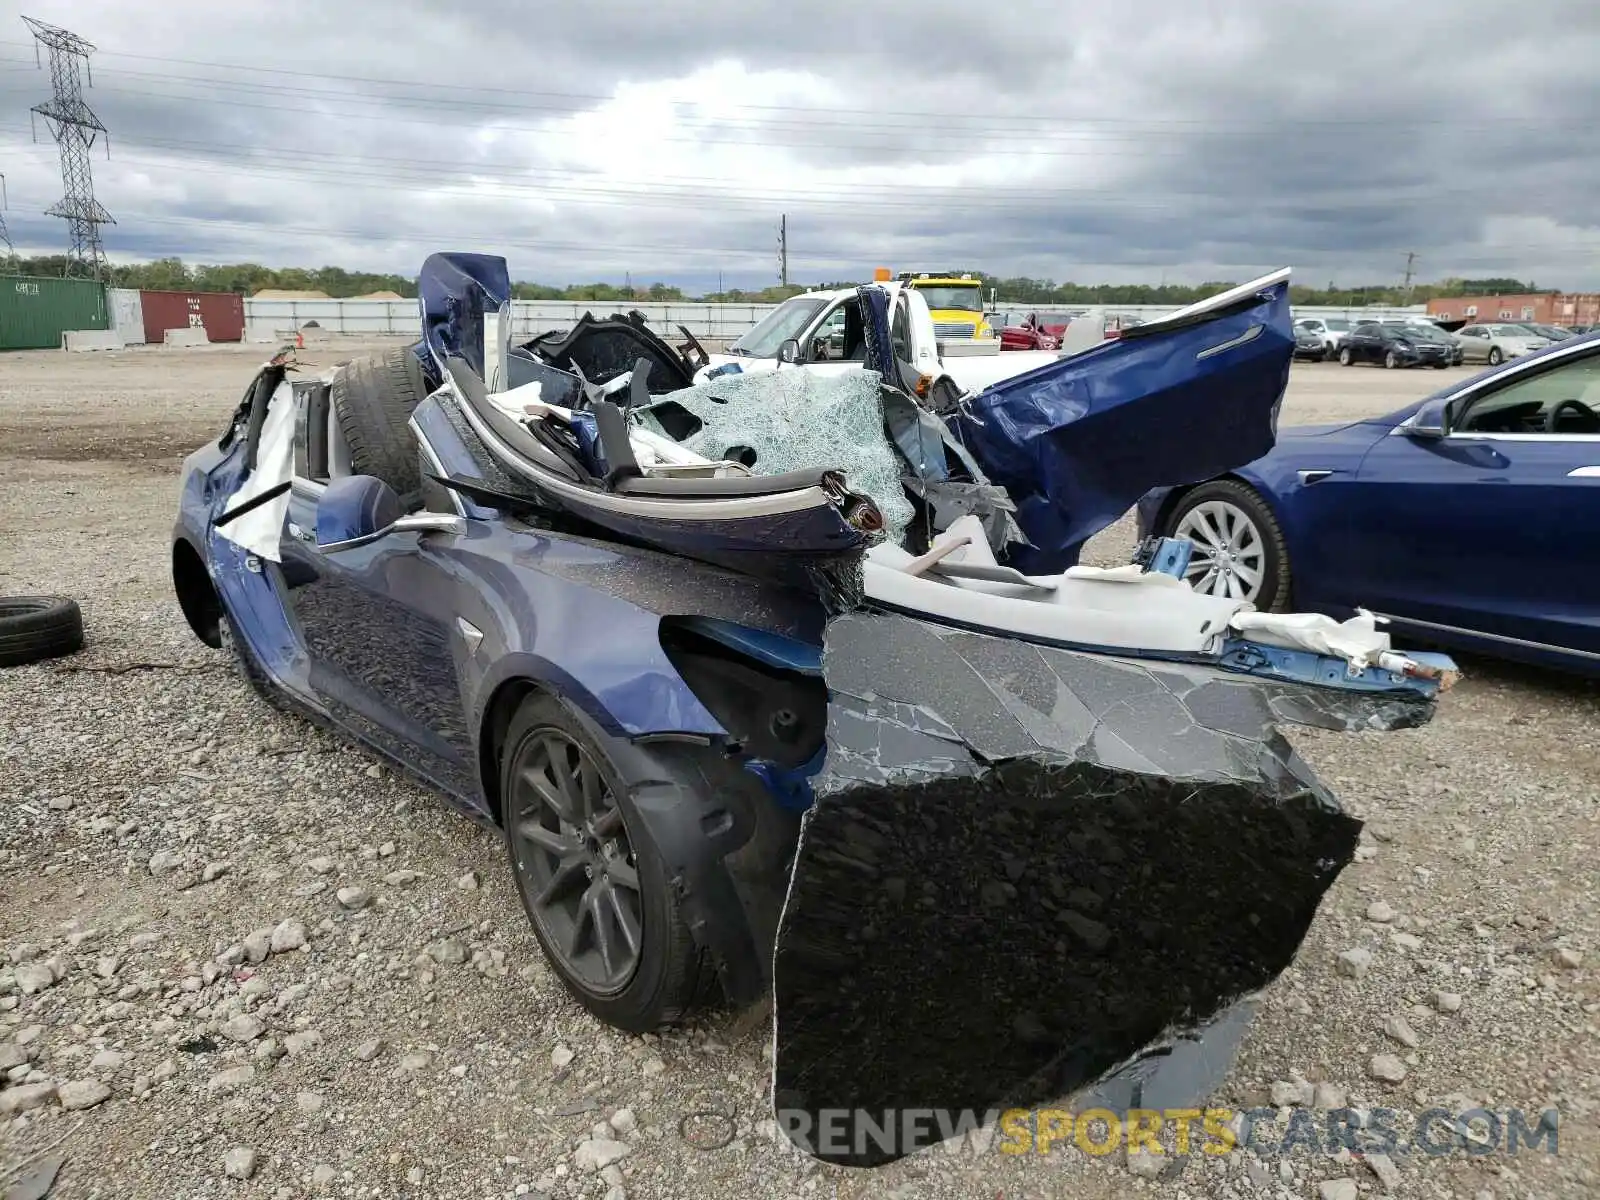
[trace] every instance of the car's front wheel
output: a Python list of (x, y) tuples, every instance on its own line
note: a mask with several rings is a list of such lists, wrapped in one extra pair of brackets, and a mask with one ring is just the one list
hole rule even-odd
[(576, 999), (604, 1022), (629, 1032), (649, 1032), (683, 1017), (694, 1005), (706, 966), (683, 918), (663, 865), (629, 799), (628, 784), (597, 735), (560, 699), (534, 692), (525, 700), (507, 728), (500, 765), (504, 833), (515, 880), (534, 933), (546, 957)]
[(1354, 361), (1350, 347), (1342, 347), (1339, 352), (1339, 361), (1342, 366), (1352, 366)]
[(1167, 536), (1187, 539), (1195, 545), (1185, 577), (1195, 590), (1213, 595), (1247, 600), (1263, 611), (1284, 611), (1289, 606), (1290, 574), (1286, 544), (1279, 523), (1262, 497), (1251, 487), (1235, 480), (1217, 480), (1197, 486), (1182, 497), (1166, 522)]
[(1493, 366), (1498, 366), (1503, 361), (1504, 357), (1503, 353), (1498, 346), (1490, 348), (1486, 357), (1488, 365)]
[(1384, 363), (1385, 369), (1397, 369), (1400, 365), (1399, 356), (1392, 350), (1385, 354)]

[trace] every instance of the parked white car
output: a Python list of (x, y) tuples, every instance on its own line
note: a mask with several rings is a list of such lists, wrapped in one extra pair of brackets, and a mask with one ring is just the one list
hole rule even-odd
[(1464, 327), (1456, 333), (1456, 340), (1462, 349), (1464, 360), (1470, 362), (1482, 361), (1492, 366), (1513, 358), (1541, 349), (1550, 344), (1549, 339), (1542, 337), (1527, 327), (1516, 324), (1473, 324)]
[(1353, 327), (1353, 322), (1342, 318), (1303, 318), (1295, 321), (1296, 330), (1308, 330), (1319, 336), (1323, 342), (1325, 357), (1330, 358), (1336, 357), (1338, 350)]

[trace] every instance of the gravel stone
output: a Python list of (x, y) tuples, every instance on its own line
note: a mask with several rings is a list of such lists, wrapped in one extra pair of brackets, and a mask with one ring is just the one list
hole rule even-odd
[(207, 1090), (214, 1095), (229, 1095), (248, 1085), (254, 1079), (255, 1069), (252, 1065), (247, 1064), (217, 1071), (207, 1081)]
[(1371, 952), (1363, 948), (1353, 948), (1340, 953), (1337, 962), (1338, 973), (1347, 977), (1359, 980), (1365, 977), (1373, 961)]
[(247, 1180), (252, 1178), (256, 1171), (257, 1153), (254, 1148), (239, 1146), (226, 1151), (223, 1161), (224, 1173), (229, 1179)]
[(1335, 1111), (1345, 1108), (1348, 1103), (1348, 1094), (1343, 1088), (1331, 1083), (1323, 1082), (1315, 1085), (1313, 1097), (1313, 1108), (1324, 1111)]
[(1565, 947), (1561, 947), (1556, 950), (1556, 959), (1558, 964), (1568, 969), (1576, 970), (1581, 966), (1583, 959), (1582, 952), (1576, 949)]
[(1462, 998), (1460, 994), (1446, 991), (1438, 991), (1433, 994), (1433, 1004), (1435, 1009), (1442, 1014), (1453, 1014), (1459, 1012), (1462, 1006)]
[(242, 943), (245, 960), (254, 965), (264, 962), (272, 950), (273, 929), (269, 928), (254, 930), (244, 938)]
[(563, 1045), (559, 1045), (551, 1051), (551, 1063), (558, 1070), (567, 1067), (575, 1058), (574, 1051)]
[(14, 972), (16, 984), (24, 996), (35, 995), (48, 989), (58, 982), (57, 977), (45, 963), (27, 963), (17, 967)]
[(1401, 1178), (1399, 1169), (1388, 1155), (1380, 1153), (1370, 1153), (1364, 1156), (1364, 1161), (1379, 1181), (1385, 1193), (1393, 1193), (1400, 1186)]
[(12, 1116), (42, 1107), (56, 1098), (57, 1086), (54, 1082), (40, 1082), (10, 1087), (0, 1092), (0, 1116)]
[(1399, 1058), (1390, 1054), (1378, 1054), (1373, 1057), (1369, 1065), (1369, 1074), (1374, 1078), (1385, 1082), (1398, 1083), (1406, 1078), (1407, 1068)]
[(90, 1078), (67, 1082), (59, 1086), (58, 1099), (63, 1108), (70, 1111), (91, 1108), (102, 1103), (112, 1095), (110, 1086), (97, 1079)]
[(284, 1038), (284, 1047), (288, 1055), (292, 1057), (304, 1055), (323, 1045), (324, 1037), (320, 1032), (313, 1030), (304, 1030), (289, 1035)]
[(241, 1013), (225, 1021), (219, 1028), (219, 1032), (233, 1042), (244, 1043), (252, 1041), (262, 1033), (265, 1027), (260, 1020), (249, 1014)]
[(1390, 905), (1383, 901), (1375, 901), (1366, 909), (1366, 918), (1374, 923), (1387, 924), (1393, 921), (1396, 915), (1395, 911)]
[(1320, 1182), (1318, 1192), (1319, 1200), (1357, 1200), (1358, 1194), (1358, 1186), (1355, 1180), (1346, 1178)]
[(1136, 1177), (1148, 1180), (1155, 1180), (1160, 1178), (1169, 1161), (1165, 1156), (1153, 1154), (1147, 1151), (1141, 1151), (1126, 1156), (1126, 1166), (1128, 1171)]
[(609, 1119), (608, 1124), (618, 1134), (626, 1136), (638, 1128), (638, 1120), (632, 1109), (624, 1107), (616, 1110)]
[(469, 958), (468, 948), (456, 938), (446, 938), (432, 944), (428, 948), (427, 953), (436, 963), (451, 965), (465, 964)]
[(147, 868), (150, 875), (158, 877), (171, 874), (184, 865), (184, 857), (176, 851), (167, 849), (157, 851), (151, 855), (147, 862)]
[(352, 886), (339, 889), (335, 896), (341, 906), (349, 910), (359, 910), (364, 909), (371, 903), (373, 898), (371, 893), (366, 887)]
[(385, 1046), (381, 1039), (371, 1039), (358, 1045), (354, 1052), (354, 1057), (360, 1062), (371, 1062), (379, 1056)]
[(273, 953), (282, 953), (299, 949), (305, 946), (307, 942), (306, 930), (302, 922), (292, 919), (286, 919), (278, 924), (271, 932), (271, 949)]
[(1415, 1049), (1419, 1044), (1418, 1036), (1404, 1017), (1397, 1015), (1391, 1015), (1383, 1022), (1382, 1031), (1386, 1036), (1408, 1048)]
[(573, 1156), (573, 1164), (576, 1169), (588, 1173), (596, 1173), (604, 1168), (620, 1161), (631, 1152), (631, 1147), (625, 1142), (601, 1138), (591, 1138), (581, 1143)]

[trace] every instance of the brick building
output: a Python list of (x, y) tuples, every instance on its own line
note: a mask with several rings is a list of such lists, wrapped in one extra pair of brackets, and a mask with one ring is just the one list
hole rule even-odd
[(1535, 294), (1438, 298), (1428, 301), (1427, 315), (1441, 321), (1516, 322), (1528, 321), (1559, 326), (1600, 324), (1600, 293), (1576, 294), (1539, 293)]

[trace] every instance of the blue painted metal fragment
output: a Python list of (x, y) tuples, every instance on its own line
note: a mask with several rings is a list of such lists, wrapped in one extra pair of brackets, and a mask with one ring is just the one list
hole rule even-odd
[[(1266, 645), (1236, 637), (1225, 643), (1218, 665), (1228, 670), (1250, 675), (1352, 691), (1373, 692), (1407, 692), (1430, 698), (1435, 697), (1441, 688), (1439, 679), (1407, 675), (1378, 667), (1354, 668), (1343, 658)], [(1453, 660), (1445, 654), (1407, 652), (1407, 657), (1443, 675), (1454, 673), (1457, 669)]]

